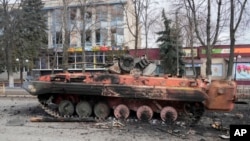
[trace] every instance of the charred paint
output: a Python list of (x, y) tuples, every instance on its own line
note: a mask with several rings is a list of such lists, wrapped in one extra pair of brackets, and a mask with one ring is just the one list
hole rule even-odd
[[(75, 75), (67, 74), (61, 75), (56, 75), (54, 78), (58, 78), (66, 80), (73, 80), (71, 81), (54, 81), (54, 79), (49, 80), (48, 77), (40, 77), (46, 80), (50, 81), (35, 81), (29, 82), (35, 89), (29, 89), (28, 87), (29, 83), (25, 89), (34, 95), (50, 94), (73, 94), (81, 96), (95, 96), (114, 97), (118, 97), (128, 99), (141, 99), (173, 101), (180, 101), (201, 102), (206, 101), (204, 105), (210, 109), (221, 109), (222, 106), (224, 110), (232, 109), (233, 101), (235, 97), (235, 85), (225, 82), (215, 83), (214, 81), (208, 90), (206, 84), (201, 81), (197, 80), (192, 80), (180, 78), (149, 77), (135, 77), (128, 75), (100, 74), (73, 74)], [(189, 85), (194, 82), (198, 85)], [(219, 89), (220, 91), (223, 94), (218, 94)], [(226, 87), (225, 91), (220, 90)]]
[(228, 81), (214, 81), (210, 86), (208, 92), (208, 96), (210, 97), (206, 100), (205, 104), (208, 109), (215, 110), (219, 110), (228, 111), (232, 110), (234, 106), (234, 102), (236, 99), (236, 85), (234, 82)]
[(166, 100), (185, 101), (203, 101), (207, 98), (206, 94), (199, 90), (187, 89), (180, 89), (182, 88), (177, 89), (160, 87), (156, 87), (144, 86), (145, 87), (137, 86), (121, 86), (117, 85), (115, 86), (107, 86), (104, 91), (103, 94), (105, 96), (111, 96), (127, 97), (143, 99), (149, 99)]
[(119, 82), (119, 77), (116, 75), (109, 74), (105, 74), (103, 75), (98, 75), (94, 77), (94, 81), (100, 82), (107, 81), (107, 80), (110, 81), (111, 84), (119, 84), (120, 80)]

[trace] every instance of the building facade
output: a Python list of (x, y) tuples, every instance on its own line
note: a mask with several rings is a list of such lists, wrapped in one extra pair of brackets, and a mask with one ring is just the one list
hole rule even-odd
[[(88, 1), (85, 5), (86, 9), (85, 20), (85, 33), (83, 33), (83, 14), (81, 14), (81, 9), (84, 5), (77, 0), (74, 0), (65, 4), (62, 0), (43, 0), (44, 4), (44, 10), (47, 14), (48, 32), (48, 49), (41, 52), (35, 63), (35, 69), (39, 70), (54, 69), (61, 69), (60, 65), (62, 64), (62, 57), (64, 38), (66, 33), (64, 29), (67, 27), (69, 35), (69, 47), (68, 51), (69, 55), (69, 64), (73, 64), (68, 68), (77, 70), (82, 68), (82, 64), (76, 64), (82, 61), (82, 52), (84, 47), (86, 64), (84, 64), (87, 70), (97, 70), (103, 68), (92, 64), (101, 63), (105, 63), (111, 54), (106, 52), (129, 49), (133, 49), (135, 44), (134, 39), (131, 33), (134, 29), (133, 24), (135, 19), (128, 10), (133, 10), (132, 4), (132, 0), (94, 0)], [(68, 17), (66, 22), (62, 20), (65, 13)], [(85, 44), (83, 44), (83, 34), (86, 37)], [(67, 8), (66, 12), (62, 9)], [(138, 46), (140, 46), (140, 42), (139, 40)], [(127, 11), (125, 14), (125, 8)]]
[[(250, 84), (250, 46), (249, 44), (245, 44), (243, 45), (235, 45), (234, 55), (235, 55), (234, 59), (234, 63), (233, 70), (232, 78), (237, 81), (238, 84)], [(216, 45), (212, 50), (212, 67), (211, 65), (212, 73), (212, 79), (216, 80), (221, 79), (225, 79), (226, 77), (228, 65), (230, 49), (230, 45)], [(207, 62), (205, 47), (196, 47), (198, 48), (194, 48), (194, 65), (198, 75), (202, 76), (206, 76), (206, 60)], [(189, 48), (184, 48), (184, 51), (186, 55), (185, 58), (186, 75), (188, 76), (192, 76), (193, 74), (191, 70), (192, 70), (191, 56), (190, 55), (191, 49)]]

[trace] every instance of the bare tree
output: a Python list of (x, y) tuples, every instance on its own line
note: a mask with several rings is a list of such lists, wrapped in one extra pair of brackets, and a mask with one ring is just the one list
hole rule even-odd
[(70, 36), (70, 32), (68, 28), (69, 23), (68, 22), (68, 10), (69, 4), (72, 2), (69, 0), (62, 0), (63, 8), (62, 13), (63, 11), (62, 20), (62, 25), (63, 29), (62, 27), (63, 41), (62, 39), (63, 45), (63, 63), (62, 61), (63, 67), (63, 71), (66, 72), (68, 71), (68, 61), (69, 57), (68, 53), (69, 45)]
[(151, 0), (144, 0), (143, 2), (142, 0), (143, 8), (142, 6), (141, 17), (144, 28), (145, 36), (145, 44), (146, 52), (146, 56), (148, 56), (148, 42), (149, 32), (151, 27), (156, 21), (159, 17), (154, 14), (155, 12), (156, 14), (156, 9), (152, 8), (154, 3), (155, 4), (157, 3)]
[[(87, 0), (83, 0), (82, 3), (81, 9), (82, 21), (82, 40), (83, 38), (82, 43), (82, 61), (85, 62), (85, 49), (86, 35), (86, 8)], [(82, 67), (82, 71), (84, 74), (85, 70), (85, 66), (83, 63)]]
[(14, 12), (21, 8), (20, 7), (18, 4), (19, 0), (13, 1), (12, 0), (10, 4), (10, 0), (1, 0), (0, 2), (1, 8), (0, 6), (1, 14), (1, 19), (0, 27), (3, 33), (1, 39), (2, 39), (1, 43), (5, 52), (6, 63), (8, 75), (9, 83), (9, 87), (14, 87), (13, 67), (13, 58), (13, 53), (15, 46), (15, 42), (16, 34), (16, 27), (18, 26), (19, 22), (19, 12)]
[[(198, 39), (202, 46), (205, 46), (207, 59), (206, 66), (206, 74), (210, 82), (212, 73), (211, 68), (212, 61), (211, 60), (212, 49), (218, 40), (218, 35), (220, 31), (221, 17), (221, 12), (222, 0), (218, 0), (217, 3), (217, 12), (216, 25), (214, 31), (214, 32), (211, 31), (212, 22), (211, 21), (211, 0), (207, 0), (206, 9), (207, 9), (206, 22), (206, 38), (204, 41), (202, 38), (199, 24), (198, 9), (203, 6), (205, 1), (199, 1), (198, 7), (196, 4), (194, 0), (187, 0), (189, 6), (192, 12), (192, 16), (193, 18), (196, 35)], [(215, 33), (213, 34), (211, 33)]]
[(191, 61), (193, 73), (196, 76), (197, 75), (196, 72), (194, 65), (194, 47), (195, 37), (194, 33), (195, 35), (194, 28), (194, 23), (192, 19), (192, 14), (188, 6), (187, 5), (186, 1), (184, 1), (184, 4), (186, 12), (185, 17), (186, 15), (188, 25), (183, 27), (186, 27), (184, 28), (187, 34), (187, 46), (191, 47)]
[[(244, 13), (247, 2), (247, 0), (241, 1), (243, 0), (230, 0), (230, 53), (229, 62), (228, 66), (226, 79), (229, 80), (231, 80), (232, 76), (233, 65), (234, 57), (235, 39), (235, 35), (240, 24), (242, 20), (243, 13)], [(238, 9), (236, 10), (240, 12), (237, 12), (235, 11), (235, 7), (236, 8)]]
[[(140, 20), (143, 8), (144, 7), (143, 2), (145, 0), (132, 0), (132, 4), (128, 3), (127, 4), (123, 6), (126, 17), (126, 21), (128, 29), (130, 33), (134, 38), (135, 57), (136, 56), (138, 56), (138, 50), (137, 52), (139, 42), (139, 38), (140, 32), (141, 24)], [(129, 18), (133, 18), (132, 23), (130, 22)], [(133, 7), (130, 6), (132, 5)]]
[[(85, 66), (86, 58), (85, 60), (86, 56), (85, 51), (86, 38), (86, 34), (87, 32), (85, 31), (92, 30), (89, 28), (93, 28), (96, 24), (95, 22), (91, 24), (87, 21), (87, 17), (90, 18), (92, 18), (93, 14), (92, 11), (90, 12), (88, 11), (90, 8), (91, 11), (93, 7), (95, 6), (93, 1), (87, 0), (78, 0), (78, 1), (80, 5), (80, 14), (81, 16), (77, 18), (81, 20), (82, 26), (80, 30), (79, 28), (79, 33), (80, 31), (82, 32), (81, 36), (82, 42), (81, 41), (82, 47), (82, 63), (83, 61), (82, 67), (82, 71), (84, 74), (85, 70)], [(87, 24), (90, 24), (90, 25), (87, 29)]]

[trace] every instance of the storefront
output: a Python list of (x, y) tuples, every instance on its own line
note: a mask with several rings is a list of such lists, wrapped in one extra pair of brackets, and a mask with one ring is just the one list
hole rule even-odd
[[(235, 45), (234, 54), (235, 55), (234, 60), (234, 64), (233, 69), (232, 78), (237, 81), (238, 85), (240, 83), (249, 83), (250, 81), (250, 58), (247, 56), (250, 56), (250, 45)], [(230, 47), (229, 45), (216, 45), (212, 50), (212, 63), (211, 67), (212, 71), (212, 79), (225, 79), (227, 74), (228, 64), (229, 61)], [(201, 74), (205, 76), (206, 62), (206, 52), (204, 47), (200, 47), (198, 50), (199, 54), (199, 56), (203, 62), (202, 68), (201, 70)], [(249, 69), (249, 74), (248, 71), (248, 67)]]
[(233, 71), (233, 77), (237, 82), (238, 85), (249, 85), (250, 83), (250, 58), (248, 57), (244, 57), (246, 58), (238, 58), (236, 63), (236, 60), (235, 59)]

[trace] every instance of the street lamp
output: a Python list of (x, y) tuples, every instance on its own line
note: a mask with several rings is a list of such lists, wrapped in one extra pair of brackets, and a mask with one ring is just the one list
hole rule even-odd
[[(19, 68), (20, 80), (20, 84), (22, 87), (23, 81), (23, 72), (25, 71), (25, 67), (24, 63), (28, 64), (29, 63), (29, 60), (27, 59), (24, 60), (21, 58), (22, 59), (16, 58), (17, 63), (18, 61)], [(27, 66), (27, 71), (28, 69), (28, 65)]]
[(18, 69), (20, 73), (20, 65), (19, 58), (16, 58), (16, 60), (18, 63)]
[(29, 61), (28, 59), (25, 60), (27, 66), (27, 70), (26, 70), (28, 73), (29, 69), (29, 63), (28, 65)]
[(236, 72), (238, 60), (239, 59), (241, 58), (241, 55), (238, 55), (234, 57), (235, 61), (235, 70), (234, 79), (236, 82)]

